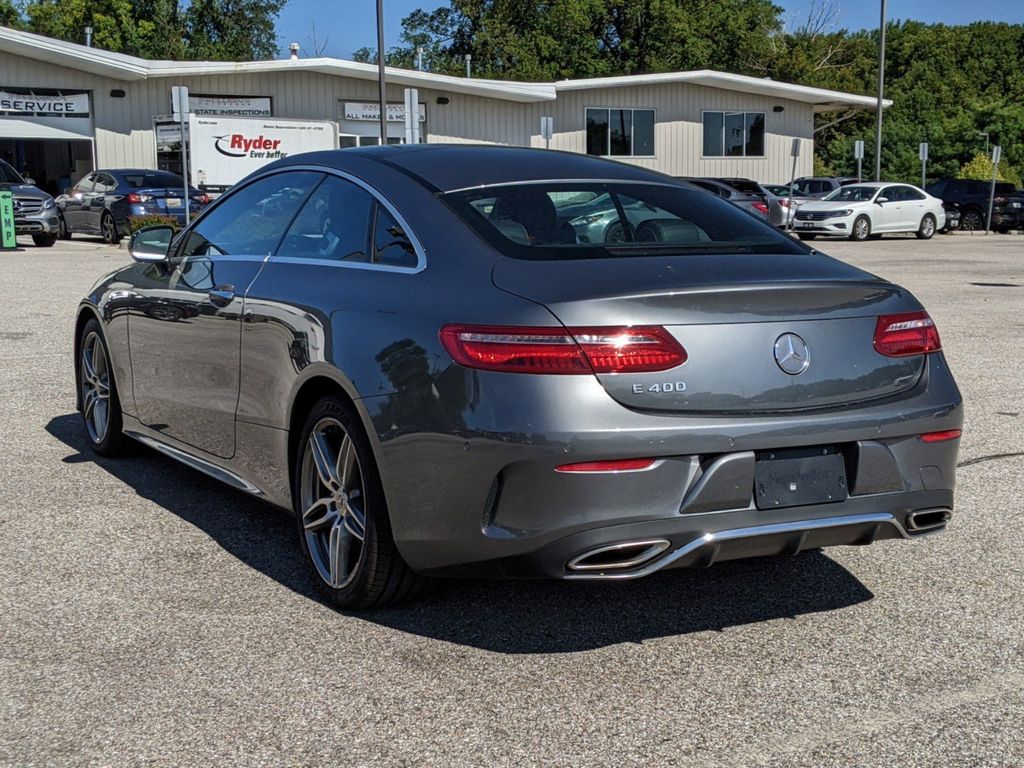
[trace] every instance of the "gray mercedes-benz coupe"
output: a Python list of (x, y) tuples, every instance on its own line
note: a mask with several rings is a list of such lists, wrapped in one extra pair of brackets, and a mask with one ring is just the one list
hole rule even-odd
[(242, 181), (175, 236), (166, 226), (143, 229), (131, 241), (132, 264), (102, 278), (80, 305), (74, 339), (79, 404), (90, 440), (100, 455), (114, 455), (133, 439), (293, 513), (314, 578), (334, 605), (365, 608), (412, 596), (430, 575), (626, 580), (665, 569), (893, 538), (912, 538), (944, 528), (950, 519), (963, 406), (932, 321), (909, 291), (811, 249), (706, 192), (644, 169), (579, 155), (530, 149), (425, 145), (312, 153), (279, 160)]

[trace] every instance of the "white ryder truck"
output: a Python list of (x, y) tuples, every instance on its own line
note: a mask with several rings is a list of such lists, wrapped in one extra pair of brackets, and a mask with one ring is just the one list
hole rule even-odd
[(189, 116), (190, 157), (189, 174), (192, 185), (207, 191), (221, 191), (235, 184), (250, 173), (277, 159), (305, 152), (334, 149), (338, 147), (337, 127), (335, 123), (324, 121), (307, 121), (264, 118), (211, 117), (194, 115)]

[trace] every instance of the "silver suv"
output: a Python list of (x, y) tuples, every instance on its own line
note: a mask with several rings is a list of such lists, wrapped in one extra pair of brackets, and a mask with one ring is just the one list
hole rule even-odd
[(35, 186), (32, 179), (26, 179), (6, 161), (0, 160), (0, 188), (5, 190), (9, 189), (13, 194), (14, 216), (17, 235), (31, 235), (35, 245), (42, 247), (52, 247), (60, 234), (60, 215), (53, 197)]

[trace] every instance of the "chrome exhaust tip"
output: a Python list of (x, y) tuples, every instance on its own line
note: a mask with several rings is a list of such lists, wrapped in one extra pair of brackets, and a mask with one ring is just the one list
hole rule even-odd
[(621, 571), (637, 567), (652, 560), (670, 547), (670, 541), (663, 539), (650, 539), (609, 545), (589, 550), (577, 556), (568, 562), (567, 569), (574, 572), (613, 571)]
[(952, 516), (951, 510), (944, 508), (934, 509), (918, 510), (910, 513), (906, 519), (906, 527), (908, 531), (915, 532), (922, 532), (942, 527), (948, 523)]

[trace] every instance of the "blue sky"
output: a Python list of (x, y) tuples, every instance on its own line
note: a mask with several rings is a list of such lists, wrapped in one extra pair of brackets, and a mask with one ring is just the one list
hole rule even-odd
[[(376, 0), (344, 0), (332, 2), (325, 0), (290, 0), (280, 16), (279, 28), (282, 51), (286, 55), (288, 42), (296, 41), (302, 46), (306, 55), (312, 55), (312, 21), (316, 21), (317, 37), (321, 42), (327, 40), (325, 55), (349, 58), (353, 51), (365, 45), (375, 47), (376, 36), (375, 17)], [(889, 0), (888, 11), (890, 18), (909, 19), (957, 24), (980, 20), (991, 20), (1024, 23), (1024, 0)], [(852, 29), (878, 26), (879, 0), (838, 0), (841, 11), (838, 27)], [(397, 43), (401, 19), (417, 8), (434, 8), (446, 3), (435, 0), (384, 0), (386, 43), (388, 47)], [(788, 26), (804, 18), (811, 0), (776, 0), (785, 10), (784, 17)]]

